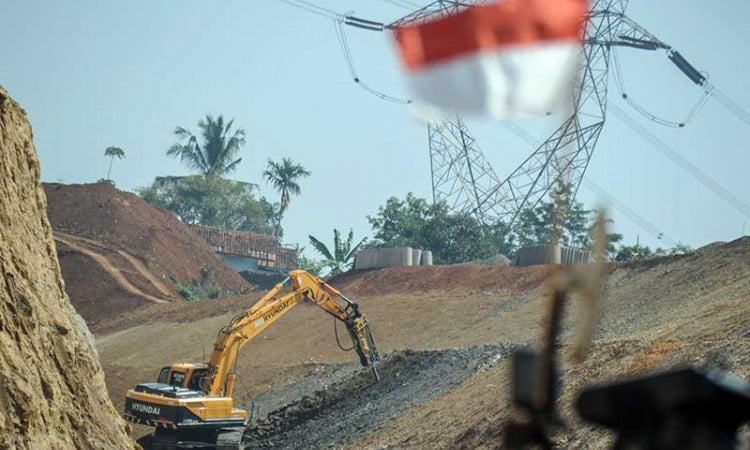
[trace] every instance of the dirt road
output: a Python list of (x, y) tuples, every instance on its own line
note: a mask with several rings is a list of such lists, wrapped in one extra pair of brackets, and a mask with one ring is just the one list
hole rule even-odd
[(141, 263), (126, 252), (120, 250), (116, 252), (124, 257), (135, 271), (149, 282), (151, 286), (169, 300), (157, 297), (144, 292), (130, 282), (119, 268), (112, 264), (106, 256), (101, 252), (96, 250), (96, 247), (107, 247), (102, 244), (94, 241), (59, 232), (53, 234), (55, 240), (64, 244), (82, 254), (89, 257), (93, 260), (108, 274), (109, 274), (119, 287), (128, 293), (154, 303), (166, 303), (170, 300), (174, 299), (170, 290), (162, 283)]

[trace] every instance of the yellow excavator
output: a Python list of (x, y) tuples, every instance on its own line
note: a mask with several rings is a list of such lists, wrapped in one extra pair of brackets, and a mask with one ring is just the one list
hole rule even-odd
[[(248, 412), (234, 407), (232, 397), (236, 375), (235, 371), (238, 354), (242, 347), (299, 303), (308, 302), (318, 306), (344, 324), (348, 331), (362, 366), (371, 368), (376, 381), (380, 379), (375, 363), (380, 359), (369, 325), (364, 315), (359, 312), (359, 305), (319, 278), (301, 270), (290, 271), (288, 277), (268, 292), (247, 311), (233, 318), (218, 334), (208, 363), (176, 363), (161, 369), (156, 382), (141, 383), (126, 393), (124, 416), (126, 420), (155, 428), (154, 432), (137, 441), (146, 450), (206, 448), (224, 450), (236, 450), (245, 448), (242, 437), (248, 420)], [(283, 288), (291, 283), (292, 292), (282, 294)]]

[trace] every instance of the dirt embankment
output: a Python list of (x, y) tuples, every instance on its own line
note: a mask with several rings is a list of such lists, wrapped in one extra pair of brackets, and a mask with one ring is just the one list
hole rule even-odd
[(464, 265), (438, 265), (436, 266), (416, 266), (396, 267), (363, 271), (351, 271), (332, 278), (328, 282), (349, 295), (366, 296), (378, 296), (390, 294), (406, 293), (410, 294), (434, 291), (447, 292), (520, 292), (532, 290), (543, 283), (552, 270), (551, 266), (536, 266), (525, 268), (498, 265), (494, 266)]
[(224, 263), (203, 240), (168, 212), (152, 207), (136, 195), (118, 190), (108, 183), (78, 185), (43, 184), (48, 200), (48, 215), (58, 239), (59, 257), (67, 291), (73, 303), (85, 318), (95, 327), (117, 315), (160, 300), (182, 300), (174, 287), (176, 283), (187, 285), (197, 282), (204, 285), (219, 285), (225, 290), (235, 292), (247, 292), (251, 287), (242, 277)]
[(134, 448), (136, 444), (127, 436), (125, 423), (118, 415), (108, 397), (93, 341), (81, 319), (72, 308), (65, 295), (50, 226), (45, 214), (46, 202), (40, 182), (40, 170), (32, 139), (32, 132), (24, 111), (12, 100), (4, 89), (0, 87), (0, 231), (0, 378), (0, 448), (39, 449), (83, 448)]

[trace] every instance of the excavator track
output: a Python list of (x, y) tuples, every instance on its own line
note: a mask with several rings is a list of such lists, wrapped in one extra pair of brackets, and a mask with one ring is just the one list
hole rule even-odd
[(216, 438), (216, 450), (245, 450), (246, 447), (243, 441), (243, 435), (246, 428), (234, 428), (222, 430), (219, 432)]
[(138, 439), (137, 442), (145, 450), (227, 450), (245, 450), (246, 446), (243, 441), (244, 427), (231, 428), (221, 429), (214, 432), (200, 433), (192, 433), (168, 432), (159, 431), (153, 434)]

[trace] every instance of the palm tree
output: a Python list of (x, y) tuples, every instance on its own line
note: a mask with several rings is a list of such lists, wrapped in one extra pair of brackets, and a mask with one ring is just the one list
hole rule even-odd
[(281, 195), (280, 206), (277, 219), (277, 233), (280, 229), (280, 224), (284, 213), (289, 206), (291, 199), (291, 195), (301, 195), (301, 189), (297, 181), (300, 178), (309, 176), (311, 172), (307, 170), (299, 163), (295, 163), (292, 159), (284, 157), (280, 163), (268, 160), (267, 169), (262, 173), (267, 183), (272, 185)]
[(106, 149), (104, 153), (105, 157), (111, 157), (106, 179), (110, 181), (110, 176), (112, 168), (114, 158), (123, 159), (125, 156), (125, 151), (118, 147), (111, 146)]
[(309, 235), (310, 242), (318, 252), (320, 252), (325, 259), (327, 264), (331, 270), (330, 274), (335, 275), (349, 269), (353, 263), (353, 259), (361, 245), (368, 239), (364, 238), (352, 248), (353, 236), (353, 232), (351, 228), (347, 238), (343, 243), (341, 240), (339, 231), (334, 228), (334, 241), (333, 254), (328, 247), (319, 240), (311, 235)]
[(236, 169), (242, 158), (235, 159), (245, 141), (245, 131), (241, 128), (231, 131), (234, 119), (226, 123), (220, 114), (215, 120), (211, 115), (207, 115), (197, 123), (203, 143), (199, 143), (197, 137), (184, 128), (177, 126), (174, 132), (184, 143), (174, 143), (167, 152), (167, 155), (178, 158), (190, 168), (197, 170), (206, 176), (222, 176)]

